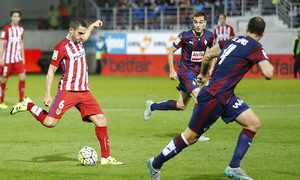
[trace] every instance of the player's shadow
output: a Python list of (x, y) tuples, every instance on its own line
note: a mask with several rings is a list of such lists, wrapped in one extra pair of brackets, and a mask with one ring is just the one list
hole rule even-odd
[(70, 158), (65, 156), (66, 154), (70, 154), (68, 153), (62, 153), (60, 154), (56, 154), (41, 156), (37, 157), (33, 157), (31, 160), (31, 162), (51, 162), (66, 161), (72, 161), (76, 160), (74, 158)]
[(62, 153), (60, 154), (56, 154), (41, 156), (31, 158), (31, 160), (12, 160), (10, 161), (15, 161), (32, 162), (38, 162), (36, 163), (43, 162), (51, 162), (68, 161), (74, 161), (77, 159), (66, 157), (65, 155), (70, 153)]

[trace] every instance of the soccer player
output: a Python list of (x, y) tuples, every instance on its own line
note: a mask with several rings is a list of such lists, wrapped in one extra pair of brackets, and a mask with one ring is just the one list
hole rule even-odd
[(219, 26), (218, 26), (214, 29), (214, 33), (215, 43), (218, 43), (223, 47), (228, 40), (236, 36), (235, 35), (233, 28), (229, 25), (226, 24), (226, 15), (224, 14), (220, 14), (219, 17)]
[[(49, 112), (34, 104), (29, 97), (25, 97), (23, 101), (13, 106), (11, 113), (12, 115), (20, 112), (28, 111), (43, 125), (47, 127), (55, 127), (65, 112), (69, 109), (74, 106), (79, 110), (83, 121), (88, 122), (93, 122), (95, 125), (95, 130), (97, 138), (100, 144), (101, 152), (101, 165), (108, 164), (118, 165), (123, 163), (119, 162), (114, 158), (110, 156), (109, 138), (107, 132), (107, 120), (102, 111), (99, 105), (95, 99), (91, 94), (89, 90), (88, 77), (88, 71), (85, 51), (83, 46), (83, 42), (87, 41), (93, 29), (102, 26), (102, 21), (98, 20), (93, 23), (87, 28), (85, 21), (81, 18), (77, 17), (72, 19), (69, 25), (69, 34), (55, 46), (52, 58), (46, 79), (46, 90), (44, 104), (48, 106), (52, 105)], [(59, 65), (62, 67), (63, 75), (59, 82), (58, 90), (54, 101), (52, 104), (51, 89), (54, 75), (57, 70)]]
[(175, 156), (188, 146), (196, 143), (199, 136), (203, 133), (221, 116), (225, 123), (235, 121), (243, 127), (241, 132), (231, 161), (229, 165), (225, 170), (225, 174), (236, 179), (252, 180), (240, 167), (240, 163), (252, 142), (252, 140), (260, 127), (260, 121), (253, 111), (239, 98), (234, 93), (234, 89), (238, 83), (254, 64), (256, 63), (267, 80), (273, 78), (273, 67), (265, 53), (262, 46), (258, 41), (264, 36), (265, 23), (263, 19), (259, 17), (250, 18), (245, 36), (239, 36), (229, 40), (223, 48), (218, 43), (207, 51), (202, 62), (201, 73), (197, 78), (198, 84), (204, 84), (208, 70), (209, 62), (214, 58), (218, 56), (216, 65), (212, 74), (209, 80), (199, 93), (197, 98), (198, 102), (195, 107), (188, 126), (184, 132), (173, 139), (163, 150), (158, 156), (150, 158), (147, 162), (150, 172), (151, 179), (160, 179), (160, 169), (164, 163)]
[[(229, 25), (226, 24), (226, 15), (222, 13), (220, 14), (219, 15), (219, 20), (218, 18), (219, 23), (219, 27), (218, 25), (214, 30), (214, 36), (215, 44), (219, 43), (223, 48), (224, 46), (228, 40), (236, 36), (235, 35), (233, 28)], [(210, 76), (214, 68), (216, 61), (216, 59), (212, 59), (209, 72)]]
[[(197, 75), (199, 74), (202, 60), (205, 53), (208, 47), (212, 47), (213, 43), (213, 33), (205, 29), (206, 24), (207, 20), (205, 13), (200, 11), (195, 13), (193, 17), (193, 30), (185, 31), (179, 34), (177, 38), (173, 44), (170, 48), (168, 55), (168, 61), (170, 73), (170, 80), (177, 80), (178, 76), (180, 84), (176, 87), (180, 92), (178, 100), (169, 100), (161, 102), (154, 103), (151, 99), (146, 102), (146, 109), (144, 113), (144, 119), (148, 120), (151, 114), (156, 110), (184, 110), (192, 97), (197, 104), (197, 96), (200, 90), (200, 88), (196, 81)], [(175, 71), (173, 62), (174, 60), (174, 53), (178, 48), (182, 48), (181, 52), (181, 56), (178, 73)], [(209, 140), (209, 138), (203, 136), (198, 140), (203, 141)]]
[(0, 109), (6, 109), (7, 105), (4, 103), (4, 99), (6, 84), (8, 79), (13, 73), (19, 76), (19, 100), (22, 101), (25, 91), (25, 81), (26, 77), (25, 70), (25, 65), (24, 46), (23, 37), (24, 29), (19, 23), (21, 19), (21, 11), (17, 9), (14, 9), (10, 11), (11, 22), (9, 25), (5, 26), (1, 34), (0, 51), (0, 66), (3, 66), (3, 71), (0, 88), (0, 94), (1, 98), (0, 103)]

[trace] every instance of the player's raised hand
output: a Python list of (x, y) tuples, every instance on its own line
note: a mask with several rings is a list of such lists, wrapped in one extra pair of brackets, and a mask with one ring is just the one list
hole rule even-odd
[(94, 22), (93, 25), (96, 29), (97, 28), (103, 25), (103, 22), (100, 20), (98, 20)]
[(197, 81), (199, 85), (203, 85), (204, 84), (206, 80), (206, 76), (204, 76), (201, 74), (197, 76)]
[(51, 105), (52, 100), (51, 96), (45, 96), (44, 103), (46, 107), (47, 105), (47, 107)]
[(170, 78), (172, 80), (177, 80), (177, 72), (175, 71), (170, 71), (169, 79)]

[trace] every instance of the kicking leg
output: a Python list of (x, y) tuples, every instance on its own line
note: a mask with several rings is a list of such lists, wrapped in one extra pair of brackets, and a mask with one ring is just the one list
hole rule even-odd
[(56, 125), (59, 121), (59, 119), (56, 119), (48, 116), (48, 112), (40, 107), (34, 104), (30, 98), (29, 97), (25, 97), (22, 101), (13, 106), (13, 107), (10, 113), (12, 115), (16, 114), (16, 113), (28, 111), (34, 116), (37, 121), (38, 121), (43, 125), (47, 127), (55, 127)]

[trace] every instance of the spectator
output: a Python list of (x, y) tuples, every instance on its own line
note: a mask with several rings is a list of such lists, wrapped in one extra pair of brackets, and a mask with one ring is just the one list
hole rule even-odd
[(203, 11), (204, 9), (204, 5), (203, 0), (196, 0), (195, 6), (194, 7), (196, 12)]
[(293, 48), (293, 52), (295, 61), (294, 66), (294, 77), (296, 80), (297, 76), (297, 71), (299, 74), (299, 78), (300, 76), (300, 31), (299, 29), (297, 37), (294, 39)]
[(96, 42), (95, 47), (96, 51), (95, 56), (97, 64), (96, 69), (96, 74), (101, 74), (102, 68), (101, 63), (102, 55), (106, 53), (107, 51), (105, 40), (103, 36), (100, 36), (99, 39), (100, 40)]
[(54, 29), (58, 29), (59, 24), (56, 14), (53, 4), (52, 6), (51, 4), (48, 15), (49, 17), (49, 23), (51, 28)]
[(68, 10), (63, 1), (61, 0), (59, 2), (59, 3), (58, 7), (60, 20), (60, 27), (63, 29), (68, 29), (69, 23), (68, 25), (69, 20), (68, 15)]

